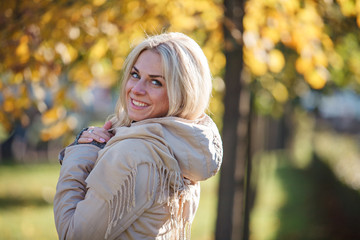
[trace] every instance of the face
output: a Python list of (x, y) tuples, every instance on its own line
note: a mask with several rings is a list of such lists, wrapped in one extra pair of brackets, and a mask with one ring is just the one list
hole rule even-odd
[(164, 117), (167, 113), (169, 108), (169, 102), (167, 92), (166, 83), (164, 78), (161, 59), (159, 54), (150, 50), (146, 50), (141, 53), (131, 71), (130, 77), (126, 85), (126, 93), (127, 109), (129, 118), (134, 121), (139, 121), (150, 118)]

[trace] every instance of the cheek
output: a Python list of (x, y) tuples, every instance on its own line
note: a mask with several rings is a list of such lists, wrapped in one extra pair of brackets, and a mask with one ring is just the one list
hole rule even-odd
[(125, 86), (125, 93), (127, 97), (132, 87), (131, 81), (128, 81)]
[(168, 96), (165, 92), (161, 98), (161, 100), (160, 100), (164, 109), (166, 109), (167, 112), (169, 108), (169, 101)]

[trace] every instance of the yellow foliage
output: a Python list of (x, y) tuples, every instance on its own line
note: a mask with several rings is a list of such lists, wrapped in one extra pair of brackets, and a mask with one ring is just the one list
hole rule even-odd
[(15, 109), (15, 100), (12, 96), (10, 99), (10, 97), (6, 99), (5, 100), (3, 103), (3, 108), (5, 112), (10, 113), (14, 111)]
[(247, 15), (245, 15), (243, 19), (244, 30), (245, 29), (247, 31), (258, 31), (259, 25), (258, 26), (258, 21), (254, 17)]
[(339, 3), (342, 13), (347, 17), (356, 15), (356, 10), (359, 10), (356, 7), (356, 2), (358, 2), (359, 1), (349, 0), (337, 0), (338, 4)]
[(24, 63), (27, 62), (30, 56), (29, 52), (28, 41), (29, 41), (28, 36), (25, 35), (21, 37), (20, 42), (20, 43), (16, 49), (15, 53), (19, 58), (20, 63)]
[[(283, 54), (278, 50), (276, 50), (277, 45), (280, 41), (286, 46), (296, 51), (299, 55), (296, 61), (295, 66), (296, 70), (305, 76), (305, 80), (313, 87), (318, 89), (324, 87), (326, 82), (327, 76), (315, 69), (318, 68), (326, 68), (331, 60), (334, 65), (341, 66), (341, 62), (331, 53), (334, 51), (334, 44), (331, 39), (324, 30), (324, 23), (318, 10), (319, 6), (316, 1), (308, 0), (303, 1), (301, 5), (297, 0), (278, 1), (278, 0), (265, 1), (259, 0), (248, 0), (245, 7), (246, 13), (244, 17), (244, 45), (245, 43), (244, 57), (245, 63), (254, 75), (258, 76), (262, 76), (269, 71), (278, 73), (284, 68), (285, 62)], [(356, 7), (355, 6), (355, 1), (349, 0), (337, 0), (342, 7), (342, 11), (352, 11), (351, 14), (355, 15), (354, 10), (357, 7), (356, 14), (360, 17), (360, 1), (356, 1)], [(263, 65), (266, 61), (268, 66)], [(267, 56), (265, 58), (264, 50)]]
[(55, 47), (56, 52), (60, 55), (62, 60), (65, 65), (69, 64), (77, 58), (77, 50), (69, 44), (65, 44), (61, 42), (58, 42)]
[(66, 114), (66, 109), (62, 106), (56, 106), (43, 113), (42, 118), (41, 118), (43, 123), (46, 125), (49, 125), (59, 120), (60, 119), (64, 118)]
[(21, 73), (16, 73), (13, 79), (12, 78), (12, 83), (15, 84), (21, 84), (23, 80), (23, 74)]
[(48, 141), (52, 139), (56, 139), (63, 135), (69, 130), (69, 126), (68, 126), (66, 121), (60, 121), (48, 128), (42, 129), (41, 134), (40, 136), (43, 141)]
[(338, 70), (342, 69), (344, 65), (344, 62), (342, 58), (339, 54), (334, 51), (329, 54), (329, 63), (330, 63), (332, 67)]
[(213, 58), (213, 63), (215, 63), (211, 66), (216, 69), (212, 69), (212, 70), (217, 72), (218, 71), (219, 71), (224, 68), (226, 63), (226, 59), (223, 53), (219, 52), (215, 53), (215, 54)]
[(306, 72), (304, 77), (305, 77), (306, 80), (310, 85), (313, 89), (321, 89), (325, 86), (326, 82), (326, 77), (317, 70), (314, 70), (310, 72)]
[[(13, 1), (4, 2), (5, 15), (2, 19), (4, 27), (0, 29), (2, 40), (0, 71), (0, 78), (5, 80), (0, 83), (2, 99), (0, 109), (0, 116), (6, 116), (9, 122), (17, 120), (25, 124), (29, 122), (27, 115), (23, 113), (32, 106), (43, 114), (41, 122), (48, 127), (42, 134), (43, 139), (50, 139), (57, 138), (64, 131), (72, 129), (68, 123), (62, 124), (58, 122), (66, 120), (67, 108), (74, 110), (75, 106), (82, 106), (62, 92), (72, 89), (88, 87), (103, 87), (110, 88), (115, 86), (125, 58), (131, 47), (139, 42), (148, 34), (155, 34), (164, 31), (179, 31), (189, 35), (197, 41), (206, 50), (212, 72), (215, 77), (220, 73), (225, 65), (225, 58), (222, 52), (223, 42), (222, 27), (221, 22), (224, 10), (221, 2), (209, 0), (194, 1), (186, 0), (173, 0), (169, 1), (153, 0), (134, 0), (112, 1), (101, 0), (81, 1), (73, 1), (66, 4), (62, 1), (46, 1), (36, 0), (36, 2), (30, 1), (19, 1), (16, 5), (16, 11), (24, 14), (14, 17), (15, 5)], [(31, 96), (24, 90), (31, 85)], [(56, 106), (47, 110), (47, 104)], [(57, 131), (54, 135), (50, 130)], [(16, 88), (21, 85), (25, 88)], [(65, 127), (60, 132), (60, 127)]]
[(288, 91), (286, 87), (281, 83), (277, 81), (271, 92), (274, 97), (278, 102), (283, 103), (287, 101), (288, 99)]
[(280, 72), (283, 68), (285, 64), (285, 59), (281, 51), (277, 50), (278, 49), (274, 49), (270, 51), (269, 56), (269, 63), (268, 61), (269, 70), (275, 73), (276, 73)]
[(255, 56), (253, 51), (246, 49), (244, 49), (244, 61), (248, 68), (250, 69), (252, 73), (258, 76), (264, 75), (267, 71), (267, 65), (265, 61)]
[(115, 57), (112, 62), (113, 63), (112, 66), (114, 70), (121, 70), (124, 62), (124, 58), (120, 57)]
[(360, 78), (360, 67), (359, 69), (360, 63), (360, 57), (358, 55), (354, 55), (350, 57), (349, 62), (349, 67), (356, 76), (357, 74)]
[(100, 59), (105, 56), (106, 53), (109, 47), (107, 40), (104, 38), (100, 38), (96, 43), (90, 50), (89, 57), (89, 59), (91, 62), (96, 61)]
[(80, 63), (72, 68), (69, 73), (69, 78), (74, 81), (84, 86), (88, 86), (91, 84), (93, 77), (89, 69), (89, 67), (88, 65), (84, 63)]
[(309, 58), (301, 57), (297, 59), (295, 65), (296, 69), (299, 73), (304, 74), (310, 70), (312, 70), (314, 66), (311, 58)]
[(289, 15), (294, 15), (296, 12), (300, 7), (300, 1), (296, 0), (288, 0), (280, 2), (282, 3), (281, 5), (284, 10), (285, 13)]
[(271, 42), (275, 44), (275, 43), (279, 42), (280, 38), (280, 32), (276, 29), (272, 27), (264, 27), (261, 31), (261, 35), (265, 38), (271, 40)]
[(116, 74), (113, 70), (110, 61), (100, 61), (102, 62), (97, 62), (91, 66), (91, 71), (94, 77), (96, 82), (100, 87), (105, 88), (109, 88), (113, 85), (114, 85), (117, 79), (117, 75)]
[(320, 66), (327, 67), (328, 65), (328, 57), (324, 54), (326, 53), (320, 50), (319, 50), (315, 52), (313, 56), (314, 63), (316, 66)]
[(322, 27), (323, 23), (321, 18), (319, 15), (319, 14), (316, 9), (316, 4), (311, 1), (306, 1), (306, 4), (304, 8), (299, 9), (299, 10), (297, 14), (297, 20), (305, 26), (306, 26), (307, 23), (309, 27), (313, 26), (313, 24), (317, 26), (318, 27)]
[(42, 15), (40, 23), (41, 25), (45, 25), (52, 19), (53, 13), (52, 11), (47, 11)]
[(105, 0), (93, 0), (93, 4), (96, 6), (101, 6), (102, 5), (107, 1)]
[(188, 31), (196, 27), (197, 25), (196, 19), (192, 17), (186, 17), (179, 15), (175, 15), (173, 20), (172, 23), (172, 27), (175, 29), (183, 29), (186, 31)]

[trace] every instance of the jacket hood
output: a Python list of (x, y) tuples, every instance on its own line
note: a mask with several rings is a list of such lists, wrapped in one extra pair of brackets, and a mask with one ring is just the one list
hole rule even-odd
[(223, 150), (221, 138), (218, 130), (215, 124), (209, 116), (204, 114), (204, 116), (196, 120), (190, 120), (174, 117), (169, 117), (148, 119), (134, 123), (129, 127), (125, 127), (117, 128), (115, 136), (111, 139), (107, 145), (110, 145), (115, 142), (130, 138), (135, 139), (141, 139), (149, 141), (162, 148), (165, 146), (169, 151), (171, 155), (177, 162), (184, 177), (193, 181), (199, 181), (204, 180), (214, 175), (219, 171), (222, 161)]

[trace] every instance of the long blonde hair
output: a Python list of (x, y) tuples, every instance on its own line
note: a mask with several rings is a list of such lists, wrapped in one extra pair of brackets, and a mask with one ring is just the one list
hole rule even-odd
[(126, 94), (125, 87), (129, 79), (132, 68), (141, 53), (146, 50), (155, 50), (161, 57), (169, 102), (169, 109), (166, 116), (175, 116), (191, 120), (197, 118), (202, 115), (208, 106), (212, 88), (212, 78), (207, 60), (200, 46), (191, 38), (181, 33), (164, 33), (157, 35), (148, 37), (131, 51), (124, 63), (122, 81), (120, 92), (114, 114), (110, 117), (114, 127), (125, 126), (129, 126), (132, 121), (128, 116), (126, 106)]

